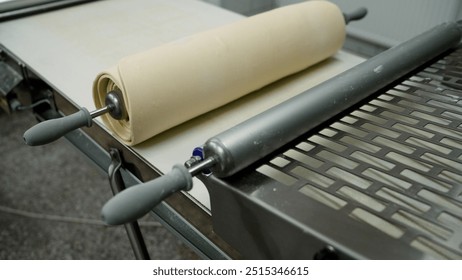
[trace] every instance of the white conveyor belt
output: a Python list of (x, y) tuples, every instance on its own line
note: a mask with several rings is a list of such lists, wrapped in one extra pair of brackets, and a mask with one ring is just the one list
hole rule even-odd
[[(79, 106), (93, 110), (92, 89), (93, 80), (100, 71), (115, 64), (123, 57), (202, 31), (238, 20), (241, 16), (200, 1), (188, 0), (135, 0), (131, 1), (117, 0), (95, 2), (38, 15), (0, 23), (0, 43), (23, 61), (53, 87)], [(365, 60), (342, 50), (333, 57), (297, 74), (290, 76), (218, 109), (200, 116), (133, 147), (134, 151), (162, 172), (168, 172), (174, 164), (183, 162), (188, 159), (194, 147), (202, 144), (210, 137), (223, 131)], [(196, 202), (205, 208), (210, 209), (208, 192), (203, 184), (195, 178), (194, 187), (189, 193)]]

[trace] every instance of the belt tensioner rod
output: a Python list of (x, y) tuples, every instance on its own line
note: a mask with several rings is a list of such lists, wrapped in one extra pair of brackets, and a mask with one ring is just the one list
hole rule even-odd
[(312, 129), (368, 97), (446, 51), (454, 47), (460, 42), (462, 35), (460, 23), (446, 23), (437, 26), (430, 30), (414, 38), (388, 50), (299, 95), (280, 104), (234, 127), (223, 132), (208, 140), (204, 145), (204, 166), (194, 167), (194, 173), (180, 165), (176, 165), (171, 172), (157, 179), (130, 188), (120, 193), (106, 203), (102, 210), (102, 215), (105, 222), (109, 224), (122, 224), (139, 218), (145, 214), (164, 198), (174, 191), (181, 190), (187, 190), (191, 187), (193, 174), (208, 169), (216, 176), (221, 178), (230, 176), (241, 170)]
[(85, 126), (89, 127), (92, 125), (93, 119), (108, 112), (114, 119), (122, 120), (127, 118), (127, 114), (124, 105), (123, 100), (120, 93), (116, 91), (110, 91), (105, 98), (105, 104), (106, 106), (91, 112), (84, 108), (73, 114), (63, 117), (44, 121), (32, 127), (25, 132), (23, 137), (26, 144), (33, 146), (46, 144), (56, 140), (71, 131)]

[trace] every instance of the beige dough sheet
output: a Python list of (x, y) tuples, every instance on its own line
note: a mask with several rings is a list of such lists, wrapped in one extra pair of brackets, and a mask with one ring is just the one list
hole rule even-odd
[[(94, 101), (91, 92), (94, 79), (102, 69), (117, 64), (120, 59), (195, 34), (242, 20), (242, 16), (200, 1), (188, 0), (113, 0), (109, 1), (97, 1), (57, 11), (0, 23), (0, 43), (11, 51), (55, 89), (77, 106), (94, 110)], [(161, 173), (169, 172), (174, 164), (185, 163), (193, 148), (204, 143), (207, 139), (292, 97), (356, 65), (365, 59), (341, 50), (330, 58), (288, 77), (279, 80), (254, 92), (209, 112), (174, 127), (131, 148), (131, 151), (137, 154)], [(198, 179), (194, 179), (194, 188), (185, 194), (206, 210), (210, 210), (210, 202), (207, 189)], [(101, 124), (109, 133), (112, 129), (106, 124)]]
[(108, 116), (103, 116), (104, 123), (128, 145), (135, 145), (171, 128), (228, 103), (282, 78), (307, 68), (335, 54), (342, 46), (345, 36), (345, 25), (342, 13), (334, 4), (324, 1), (310, 1), (288, 6), (241, 20), (227, 25), (203, 32), (139, 53), (122, 58), (117, 65), (100, 73), (94, 82), (93, 95), (96, 108), (104, 107), (104, 99), (108, 91), (118, 90), (122, 93), (128, 116), (126, 120), (116, 120)]

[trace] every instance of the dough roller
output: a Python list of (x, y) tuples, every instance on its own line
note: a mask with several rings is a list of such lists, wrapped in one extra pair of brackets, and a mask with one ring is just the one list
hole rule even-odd
[[(113, 120), (128, 120), (128, 115), (124, 104), (128, 100), (124, 100), (123, 95), (117, 88), (113, 90), (108, 90), (108, 92), (104, 98), (103, 107), (92, 112), (90, 112), (85, 108), (83, 108), (74, 114), (60, 118), (45, 121), (36, 125), (25, 132), (24, 137), (26, 144), (33, 146), (46, 144), (56, 140), (71, 131), (84, 126), (90, 127), (92, 124), (92, 119), (105, 114), (109, 113)], [(360, 8), (349, 13), (342, 13), (346, 25), (347, 24), (352, 21), (362, 19), (367, 14), (367, 10), (364, 8)]]
[(151, 181), (127, 189), (109, 200), (102, 209), (103, 220), (108, 224), (114, 225), (127, 223), (143, 216), (162, 200), (175, 191), (188, 190), (192, 187), (192, 177), (200, 173), (211, 173), (220, 179), (233, 175), (275, 151), (310, 130), (372, 95), (395, 80), (416, 69), (424, 63), (458, 45), (462, 35), (461, 22), (452, 22), (439, 25), (356, 66), (335, 77), (244, 122), (211, 138), (204, 143), (202, 155), (196, 155), (185, 165), (175, 165), (170, 173)]

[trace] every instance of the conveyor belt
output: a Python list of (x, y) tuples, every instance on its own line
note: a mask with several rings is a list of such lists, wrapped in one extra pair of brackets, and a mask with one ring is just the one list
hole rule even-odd
[(460, 48), (398, 84), (380, 92), (372, 99), (345, 115), (287, 146), (280, 153), (229, 178), (221, 179), (211, 176), (202, 178), (211, 192), (212, 210), (215, 230), (247, 257), (296, 258), (316, 257), (323, 258), (427, 258), (462, 259), (462, 151), (462, 49)]

